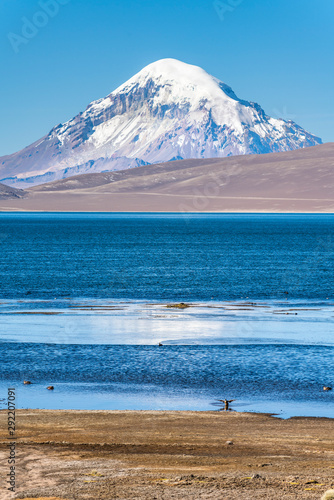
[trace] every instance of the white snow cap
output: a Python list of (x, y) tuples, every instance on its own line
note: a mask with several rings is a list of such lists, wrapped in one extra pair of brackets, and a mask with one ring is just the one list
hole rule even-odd
[(139, 79), (143, 80), (149, 78), (156, 80), (158, 79), (174, 81), (176, 80), (183, 83), (195, 83), (198, 85), (206, 85), (209, 79), (216, 80), (203, 69), (197, 66), (182, 62), (176, 59), (167, 58), (159, 60), (148, 65), (132, 77), (129, 81), (124, 84), (132, 82), (132, 80), (138, 81)]
[(30, 185), (63, 178), (82, 173), (118, 170), (150, 163), (166, 162), (175, 159), (222, 157), (241, 154), (267, 153), (277, 151), (285, 151), (320, 144), (321, 140), (310, 134), (296, 124), (267, 116), (260, 106), (238, 98), (230, 87), (201, 68), (175, 59), (162, 59), (147, 66), (106, 97), (92, 102), (84, 111), (68, 121), (53, 128), (50, 133), (21, 151), (0, 159), (0, 179), (18, 187), (25, 187), (25, 181)]
[(187, 105), (190, 113), (197, 113), (201, 108), (207, 111), (211, 110), (213, 118), (219, 125), (229, 124), (241, 134), (243, 130), (241, 123), (251, 124), (253, 119), (253, 111), (244, 107), (245, 101), (240, 101), (229, 86), (197, 66), (188, 64), (175, 59), (168, 58), (159, 60), (148, 65), (121, 86), (111, 93), (110, 97), (119, 94), (129, 94), (138, 87), (145, 87), (150, 80), (154, 81), (157, 91), (153, 99), (154, 105), (171, 105), (176, 103), (181, 106)]
[[(175, 90), (175, 98), (178, 90), (185, 89), (188, 91), (196, 92), (196, 90), (201, 93), (199, 97), (204, 97), (203, 92), (212, 99), (215, 95), (221, 99), (222, 88), (230, 94), (234, 100), (238, 100), (231, 88), (218, 79), (214, 77), (201, 68), (172, 58), (167, 58), (159, 60), (148, 65), (122, 85), (112, 92), (112, 94), (128, 92), (130, 88), (137, 84), (144, 86), (150, 79), (161, 85), (171, 84)], [(178, 98), (182, 97), (178, 94)]]

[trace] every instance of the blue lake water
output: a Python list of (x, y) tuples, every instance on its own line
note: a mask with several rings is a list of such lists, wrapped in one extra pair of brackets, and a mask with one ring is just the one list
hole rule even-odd
[(314, 300), (334, 296), (334, 215), (183, 215), (59, 214), (0, 214), (1, 272), (1, 297), (15, 299), (24, 297), (43, 298), (66, 297), (185, 300), (232, 300), (248, 297), (253, 300), (285, 298), (285, 292), (289, 292), (289, 297)]
[[(332, 372), (334, 341), (334, 215), (263, 215), (247, 214), (170, 215), (152, 214), (0, 214), (0, 360), (0, 390), (2, 395), (10, 385), (17, 388), (18, 406), (28, 408), (133, 409), (219, 409), (218, 399), (236, 399), (234, 409), (240, 411), (264, 411), (285, 417), (295, 415), (334, 416), (333, 392), (323, 392), (323, 385), (334, 385)], [(183, 301), (193, 306), (183, 310), (167, 308), (166, 304)], [(32, 386), (22, 386), (23, 379), (33, 380)], [(44, 389), (51, 384), (55, 386), (53, 393)]]

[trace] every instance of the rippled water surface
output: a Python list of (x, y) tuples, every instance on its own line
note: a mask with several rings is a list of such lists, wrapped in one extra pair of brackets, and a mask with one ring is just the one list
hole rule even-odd
[[(334, 391), (323, 392), (323, 386), (333, 386), (334, 312), (334, 254), (333, 249), (334, 217), (329, 215), (202, 215), (46, 214), (0, 214), (0, 351), (0, 394), (5, 394), (9, 386), (16, 386), (18, 407), (36, 408), (125, 409), (179, 409), (220, 410), (219, 399), (236, 399), (233, 409), (240, 411), (263, 411), (284, 416), (305, 415), (334, 417)], [(183, 309), (165, 306), (185, 301), (190, 307)], [(23, 386), (24, 379), (33, 381), (31, 386)], [(46, 385), (54, 385), (55, 391), (46, 391)]]
[(103, 298), (190, 300), (232, 300), (249, 297), (253, 300), (285, 298), (287, 291), (290, 298), (305, 299), (324, 299), (334, 296), (334, 215), (188, 215), (74, 214), (0, 214), (1, 253), (0, 258), (1, 297), (5, 298), (31, 297), (38, 298), (70, 297)]

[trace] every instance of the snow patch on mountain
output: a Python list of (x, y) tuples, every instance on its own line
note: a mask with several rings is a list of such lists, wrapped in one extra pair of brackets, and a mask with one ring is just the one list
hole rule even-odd
[(18, 153), (0, 158), (0, 181), (17, 186), (34, 185), (79, 174), (124, 169), (152, 163), (164, 162), (178, 159), (220, 157), (244, 154), (266, 153), (291, 150), (321, 144), (322, 140), (305, 131), (294, 122), (268, 117), (258, 104), (239, 99), (230, 87), (200, 68), (172, 59), (164, 59), (149, 65), (106, 97), (92, 102), (86, 110), (67, 122), (54, 127), (48, 135)]

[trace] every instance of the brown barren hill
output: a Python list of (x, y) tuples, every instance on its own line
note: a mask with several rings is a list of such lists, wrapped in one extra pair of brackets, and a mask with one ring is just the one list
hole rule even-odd
[(7, 185), (0, 183), (0, 200), (20, 199), (25, 197), (27, 195), (26, 191), (7, 186)]
[(22, 199), (0, 201), (0, 210), (63, 211), (184, 212), (334, 212), (334, 142), (289, 152), (260, 155), (251, 155), (222, 158), (184, 160), (146, 166), (120, 171), (80, 175), (36, 186), (27, 190), (29, 195)]

